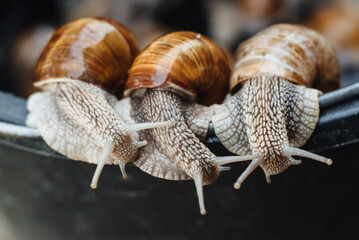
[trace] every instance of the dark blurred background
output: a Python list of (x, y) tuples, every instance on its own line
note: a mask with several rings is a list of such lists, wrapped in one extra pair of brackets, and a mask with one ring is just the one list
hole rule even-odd
[[(101, 178), (101, 187), (95, 191), (91, 190), (88, 184), (94, 169), (92, 164), (45, 158), (0, 144), (1, 165), (0, 170), (0, 240), (85, 239), (252, 239), (355, 239), (358, 215), (358, 190), (359, 145), (355, 144), (321, 153), (334, 159), (334, 164), (331, 168), (308, 160), (300, 166), (291, 168), (284, 173), (273, 177), (272, 185), (267, 185), (261, 171), (255, 171), (241, 191), (235, 191), (231, 185), (246, 166), (233, 166), (233, 171), (223, 174), (215, 184), (204, 188), (208, 216), (199, 216), (195, 190), (192, 182), (172, 182), (156, 179), (130, 165), (128, 181), (123, 181), (116, 167), (107, 167)], [(54, 29), (66, 22), (85, 16), (106, 16), (125, 24), (134, 32), (142, 49), (157, 36), (176, 30), (192, 30), (211, 37), (231, 56), (238, 44), (269, 25), (276, 23), (299, 23), (313, 28), (323, 34), (336, 48), (342, 69), (342, 86), (347, 86), (359, 80), (359, 1), (352, 0), (172, 0), (13, 0), (2, 2), (0, 13), (0, 90), (26, 98), (35, 90), (32, 86), (33, 70), (38, 57)]]

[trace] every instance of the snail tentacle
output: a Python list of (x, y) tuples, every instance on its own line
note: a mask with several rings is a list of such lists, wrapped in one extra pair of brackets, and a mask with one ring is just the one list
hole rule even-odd
[(170, 121), (166, 121), (164, 122), (156, 122), (142, 123), (134, 124), (129, 126), (129, 134), (132, 135), (132, 134), (141, 130), (156, 128), (161, 127), (169, 127), (173, 126), (173, 123)]
[(258, 154), (253, 154), (255, 155), (236, 156), (229, 156), (221, 157), (217, 156), (214, 161), (215, 164), (219, 166), (230, 163), (241, 162), (251, 160), (253, 160), (260, 157), (262, 155)]
[[(202, 186), (213, 183), (217, 178), (220, 171), (224, 169), (214, 163), (215, 155), (198, 139), (205, 139), (210, 122), (210, 117), (213, 113), (213, 107), (206, 107), (201, 105), (209, 106), (215, 103), (220, 103), (224, 98), (228, 89), (228, 79), (230, 71), (228, 58), (225, 54), (213, 41), (206, 37), (194, 32), (183, 31), (166, 34), (158, 38), (148, 45), (136, 58), (131, 66), (124, 94), (132, 97), (134, 105), (133, 112), (134, 119), (139, 123), (146, 122), (171, 121), (174, 126), (167, 128), (160, 128), (143, 130), (139, 133), (140, 137), (146, 140), (148, 144), (139, 150), (139, 157), (134, 163), (144, 171), (154, 176), (171, 180), (194, 179), (197, 190), (201, 213), (205, 214)], [(195, 99), (200, 104), (194, 103)]]
[(103, 168), (104, 164), (120, 164), (123, 176), (127, 177), (123, 165), (136, 159), (138, 148), (144, 145), (147, 141), (139, 141), (137, 131), (146, 126), (138, 126), (129, 116), (129, 104), (123, 104), (124, 109), (115, 108), (117, 104), (117, 97), (122, 97), (125, 83), (131, 65), (139, 50), (134, 36), (131, 31), (121, 24), (106, 18), (93, 18), (89, 17), (78, 19), (63, 25), (54, 32), (39, 58), (35, 70), (35, 81), (34, 85), (42, 90), (29, 98), (28, 103), (29, 114), (27, 124), (38, 128), (45, 142), (53, 149), (71, 159), (98, 164), (93, 177), (92, 187), (96, 187), (98, 179)]
[(267, 172), (265, 170), (264, 174), (265, 173), (266, 180), (269, 185), (271, 182), (271, 175)]
[[(134, 164), (140, 168), (141, 170), (159, 178), (177, 180), (190, 180), (191, 178), (185, 171), (178, 167), (178, 165), (172, 161), (167, 157), (163, 148), (154, 140), (150, 128), (149, 130), (138, 131), (140, 139), (145, 139), (149, 143), (143, 147), (139, 149), (138, 156)], [(143, 111), (132, 111), (132, 116), (135, 121), (139, 123), (146, 121), (143, 115)], [(132, 98), (132, 103), (133, 109), (140, 109), (143, 105), (143, 99), (137, 98)], [(157, 164), (152, 164), (155, 162)]]
[(258, 154), (263, 158), (268, 160), (262, 162), (261, 165), (267, 177), (281, 172), (289, 166), (298, 164), (283, 153), (282, 146), (286, 145), (296, 147), (302, 146), (313, 132), (319, 116), (318, 90), (304, 87), (290, 82), (282, 78), (265, 75), (258, 77), (252, 78), (243, 83), (242, 88), (231, 98), (226, 102), (222, 108), (217, 108), (216, 113), (212, 118), (216, 134), (224, 146), (231, 151), (241, 156), (249, 156)]
[(231, 167), (229, 166), (219, 166), (219, 171), (222, 171), (220, 172), (225, 171), (230, 171), (231, 169)]
[(328, 158), (322, 156), (309, 152), (302, 149), (291, 147), (287, 145), (283, 145), (283, 154), (290, 156), (298, 156), (305, 157), (310, 159), (315, 160), (319, 162), (325, 163), (329, 165), (331, 165), (332, 164), (332, 160)]
[[(144, 145), (144, 141), (140, 142), (134, 137), (126, 133), (126, 125), (113, 109), (113, 105), (116, 101), (116, 98), (104, 90), (94, 85), (79, 81), (72, 80), (72, 82), (58, 83), (54, 92), (45, 91), (37, 94), (29, 98), (27, 107), (32, 108), (33, 104), (43, 102), (42, 107), (33, 109), (29, 114), (27, 124), (31, 124), (38, 128), (43, 138), (53, 149), (66, 156), (74, 160), (88, 161), (90, 163), (98, 164), (91, 184), (93, 189), (97, 185), (97, 181), (104, 164), (125, 164), (128, 160), (132, 160), (138, 148)], [(126, 174), (125, 171), (121, 171), (125, 179)], [(110, 144), (113, 148), (108, 148)], [(118, 144), (122, 142), (126, 144)], [(107, 152), (107, 156), (103, 155)], [(101, 158), (97, 158), (100, 154)]]
[(105, 164), (106, 160), (111, 153), (114, 149), (115, 145), (113, 142), (108, 142), (103, 149), (103, 150), (98, 161), (98, 163), (94, 174), (91, 183), (91, 187), (92, 189), (96, 189), (97, 187), (97, 183), (103, 168)]
[(196, 189), (197, 194), (200, 208), (200, 211), (201, 215), (205, 215), (206, 213), (206, 211), (204, 201), (203, 190), (202, 177), (202, 173), (198, 173), (200, 172), (194, 174), (194, 178), (193, 178), (195, 183)]
[(322, 36), (310, 29), (300, 25), (284, 24), (278, 24), (267, 28), (239, 45), (230, 82), (230, 91), (234, 95), (221, 106), (216, 109), (216, 115), (212, 117), (215, 133), (226, 148), (237, 155), (243, 155), (259, 153), (262, 160), (253, 160), (249, 166), (236, 182), (235, 187), (239, 187), (249, 173), (259, 166), (263, 169), (269, 183), (271, 175), (279, 174), (292, 165), (301, 163), (290, 156), (295, 155), (308, 157), (331, 165), (331, 160), (299, 149), (310, 137), (318, 121), (319, 115), (319, 108), (318, 97), (321, 93), (336, 89), (340, 84), (340, 71), (338, 62), (333, 49)]
[[(134, 117), (138, 122), (165, 121), (172, 121), (175, 126), (167, 128), (159, 128), (144, 130), (144, 138), (150, 143), (139, 150), (139, 156), (134, 163), (143, 170), (154, 176), (171, 180), (184, 179), (194, 179), (196, 185), (201, 211), (204, 212), (203, 193), (198, 187), (208, 184), (216, 180), (220, 169), (213, 163), (214, 155), (203, 145), (186, 124), (184, 117), (181, 97), (170, 91), (164, 90), (156, 90), (148, 89), (145, 94), (143, 99), (138, 105), (137, 112)], [(162, 161), (160, 166), (158, 161)], [(166, 165), (162, 165), (165, 161)], [(201, 184), (198, 183), (199, 179)]]
[[(96, 125), (96, 121), (89, 125), (83, 124), (72, 115), (75, 107), (73, 103), (74, 99), (66, 94), (62, 94), (58, 88), (72, 88), (74, 84), (86, 85), (85, 83), (79, 82), (73, 83), (59, 83), (55, 92), (44, 91), (35, 94), (28, 99), (28, 104), (29, 114), (26, 121), (27, 125), (38, 128), (45, 142), (58, 152), (74, 160), (82, 160), (86, 159), (89, 163), (97, 163), (97, 156), (102, 152), (104, 140), (98, 141), (98, 137), (92, 129), (92, 126)], [(85, 90), (92, 94), (95, 89), (100, 95), (98, 98), (99, 101), (92, 105), (93, 98), (85, 103), (95, 107), (98, 104), (106, 106), (110, 104), (106, 99), (107, 92), (92, 85)], [(84, 118), (84, 122), (88, 123), (87, 120), (91, 119), (91, 115)], [(69, 112), (68, 113), (61, 111), (65, 108), (69, 108)], [(77, 116), (82, 114), (80, 113), (76, 113)], [(36, 108), (32, 106), (36, 104)], [(111, 109), (109, 105), (107, 109)], [(79, 91), (79, 97), (81, 95)], [(110, 161), (105, 162), (109, 163)]]
[(141, 141), (138, 141), (134, 140), (134, 146), (135, 144), (136, 148), (140, 148), (148, 144), (149, 143), (145, 140)]
[(298, 165), (302, 163), (302, 161), (300, 160), (295, 159), (291, 157), (290, 160), (290, 164), (293, 165)]
[(263, 163), (264, 160), (259, 158), (256, 159), (251, 161), (251, 162), (246, 169), (240, 176), (235, 183), (234, 186), (235, 189), (239, 189), (241, 186), (241, 185), (246, 178), (259, 166)]
[(127, 174), (125, 170), (125, 163), (121, 162), (118, 162), (119, 167), (123, 177), (123, 179), (127, 179)]

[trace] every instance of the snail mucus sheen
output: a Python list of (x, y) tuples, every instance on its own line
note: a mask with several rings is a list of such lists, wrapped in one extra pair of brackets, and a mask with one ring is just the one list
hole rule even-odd
[(238, 48), (230, 82), (230, 88), (232, 95), (226, 102), (216, 108), (212, 120), (216, 134), (224, 146), (234, 154), (245, 156), (249, 154), (257, 156), (240, 176), (233, 187), (238, 189), (251, 172), (260, 165), (270, 183), (270, 176), (281, 173), (291, 165), (298, 165), (301, 161), (291, 156), (299, 156), (308, 158), (331, 165), (332, 160), (298, 148), (308, 140), (314, 130), (319, 117), (319, 109), (318, 96), (325, 92), (332, 90), (339, 87), (340, 74), (339, 67), (334, 51), (320, 35), (314, 31), (299, 25), (283, 24), (277, 24), (264, 30), (241, 44)]
[(150, 129), (140, 132), (140, 137), (149, 143), (139, 150), (139, 157), (133, 162), (142, 170), (156, 177), (172, 180), (194, 180), (197, 192), (201, 213), (206, 214), (204, 203), (202, 186), (213, 183), (217, 178), (220, 171), (228, 168), (220, 166), (226, 163), (236, 161), (243, 157), (217, 157), (198, 139), (206, 136), (213, 108), (208, 106), (222, 101), (228, 88), (228, 81), (230, 70), (227, 57), (224, 53), (212, 40), (198, 33), (185, 31), (169, 33), (155, 40), (139, 53), (130, 69), (125, 91), (125, 95), (132, 97), (132, 115), (136, 122), (143, 123), (157, 121), (170, 121), (174, 123), (173, 127)]
[(136, 159), (138, 148), (146, 144), (146, 141), (140, 141), (137, 131), (148, 128), (164, 126), (170, 126), (172, 123), (156, 123), (136, 124), (126, 113), (130, 113), (130, 101), (118, 102), (117, 98), (122, 97), (128, 70), (139, 50), (134, 35), (124, 26), (109, 19), (101, 18), (82, 18), (65, 24), (55, 31), (40, 57), (35, 70), (35, 81), (34, 85), (43, 91), (30, 95), (27, 105), (30, 112), (27, 119), (27, 125), (38, 128), (45, 142), (53, 149), (71, 159), (97, 164), (96, 170), (91, 183), (91, 188), (96, 188), (98, 179), (105, 164), (118, 164), (126, 179), (125, 164)]

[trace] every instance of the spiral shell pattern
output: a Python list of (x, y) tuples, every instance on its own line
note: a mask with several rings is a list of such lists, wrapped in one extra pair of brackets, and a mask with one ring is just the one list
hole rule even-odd
[(200, 103), (207, 105), (221, 102), (228, 91), (228, 82), (230, 71), (229, 62), (227, 57), (223, 51), (211, 40), (203, 35), (192, 32), (183, 31), (170, 33), (159, 38), (154, 41), (143, 50), (136, 58), (129, 72), (129, 77), (126, 83), (126, 88), (125, 95), (129, 95), (135, 90), (146, 88), (167, 88), (185, 97), (193, 99), (198, 99)]
[(245, 80), (263, 75), (269, 75), (281, 77), (295, 83), (309, 87), (316, 88), (325, 92), (332, 90), (339, 87), (339, 74), (340, 74), (338, 62), (333, 49), (325, 40), (324, 38), (314, 31), (300, 25), (278, 24), (264, 30), (240, 45), (236, 53), (236, 59), (230, 83), (230, 88), (233, 93), (237, 90), (236, 86)]
[(48, 44), (43, 51), (38, 61), (35, 71), (35, 86), (42, 88), (48, 83), (60, 81), (60, 79), (74, 79), (84, 81), (98, 86), (114, 94), (119, 97), (122, 97), (125, 82), (128, 70), (134, 58), (139, 51), (134, 35), (124, 26), (109, 19), (101, 18), (82, 18), (64, 25), (54, 32)]

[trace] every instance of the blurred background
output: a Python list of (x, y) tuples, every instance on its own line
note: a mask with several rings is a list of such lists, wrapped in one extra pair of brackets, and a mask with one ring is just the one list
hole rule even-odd
[[(117, 168), (106, 169), (102, 177), (102, 187), (97, 191), (89, 190), (88, 183), (94, 167), (90, 165), (70, 161), (65, 164), (61, 161), (48, 162), (46, 158), (0, 146), (4, 157), (0, 171), (0, 240), (43, 239), (198, 239), (204, 237), (210, 239), (226, 238), (255, 239), (351, 239), (351, 234), (355, 232), (358, 210), (357, 205), (358, 197), (354, 197), (358, 185), (357, 173), (358, 161), (352, 162), (349, 169), (345, 161), (337, 163), (331, 168), (310, 162), (276, 177), (270, 187), (266, 184), (260, 171), (256, 171), (247, 187), (238, 191), (233, 190), (232, 183), (242, 168), (237, 166), (228, 174), (219, 179), (215, 187), (209, 186), (205, 192), (208, 215), (204, 217), (199, 216), (193, 183), (170, 183), (147, 175), (134, 168), (129, 169), (129, 178), (125, 183), (121, 178)], [(35, 90), (32, 86), (33, 72), (37, 59), (54, 29), (71, 20), (87, 16), (106, 16), (126, 25), (134, 32), (142, 49), (155, 38), (167, 32), (178, 30), (192, 30), (211, 37), (231, 56), (239, 44), (267, 26), (277, 23), (296, 23), (308, 26), (323, 34), (336, 47), (342, 71), (342, 87), (347, 86), (359, 80), (359, 0), (150, 0), (13, 0), (2, 2), (0, 13), (0, 90), (25, 98)], [(334, 159), (346, 159), (359, 158), (349, 155), (355, 148), (342, 148), (340, 152), (326, 152)], [(76, 173), (71, 179), (67, 173)], [(168, 199), (163, 199), (163, 194), (168, 194)], [(140, 188), (145, 182), (147, 187)]]
[(354, 0), (210, 0), (110, 0), (16, 0), (12, 1), (5, 1), (0, 11), (0, 62), (1, 90), (14, 93), (25, 98), (33, 91), (32, 84), (33, 70), (39, 55), (46, 44), (53, 29), (67, 22), (77, 18), (88, 16), (103, 16), (111, 18), (128, 26), (135, 34), (142, 49), (155, 38), (167, 32), (178, 30), (188, 30), (195, 31), (208, 36), (215, 40), (218, 44), (230, 54), (234, 52), (239, 43), (266, 27), (275, 23), (299, 23), (310, 27), (320, 32), (336, 47), (344, 74), (343, 86), (351, 84), (353, 71), (357, 70), (359, 66), (359, 1)]

